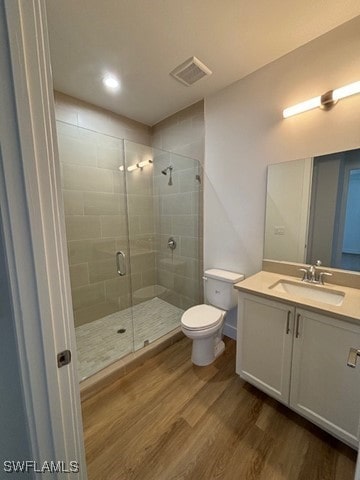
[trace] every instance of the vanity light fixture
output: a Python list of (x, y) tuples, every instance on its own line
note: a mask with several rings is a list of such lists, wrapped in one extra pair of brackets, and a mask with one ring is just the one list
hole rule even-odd
[(142, 168), (146, 166), (151, 165), (153, 162), (153, 160), (149, 159), (138, 163), (139, 168)]
[(355, 82), (333, 90), (331, 90), (320, 96), (314, 97), (310, 99), (300, 103), (287, 108), (283, 110), (283, 117), (286, 118), (319, 107), (325, 110), (329, 110), (335, 105), (337, 101), (343, 98), (356, 94), (360, 93), (360, 81)]
[(127, 167), (127, 171), (131, 172), (132, 171), (136, 170), (138, 167), (139, 169), (138, 164), (135, 164)]
[[(132, 171), (136, 170), (138, 168), (142, 169), (143, 168), (152, 164), (153, 162), (153, 160), (149, 159), (137, 163), (133, 165), (127, 167), (127, 171), (131, 172)], [(121, 167), (118, 168), (121, 170)]]

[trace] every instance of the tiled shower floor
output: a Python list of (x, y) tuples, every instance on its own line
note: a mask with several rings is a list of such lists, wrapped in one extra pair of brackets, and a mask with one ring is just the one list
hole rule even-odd
[[(152, 342), (179, 326), (183, 310), (182, 310), (156, 297), (130, 308), (115, 313), (76, 328), (76, 335), (78, 362), (79, 378), (82, 380), (95, 373), (111, 363), (132, 352), (138, 350), (144, 346), (144, 342)], [(116, 333), (121, 329), (125, 329), (125, 333)]]

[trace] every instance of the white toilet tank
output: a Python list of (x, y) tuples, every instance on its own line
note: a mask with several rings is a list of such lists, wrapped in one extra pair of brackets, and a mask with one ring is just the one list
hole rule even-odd
[(233, 288), (234, 284), (244, 279), (244, 275), (237, 273), (219, 269), (210, 269), (205, 271), (204, 280), (204, 286), (205, 296), (207, 303), (224, 310), (229, 310), (236, 306), (237, 300), (235, 289)]

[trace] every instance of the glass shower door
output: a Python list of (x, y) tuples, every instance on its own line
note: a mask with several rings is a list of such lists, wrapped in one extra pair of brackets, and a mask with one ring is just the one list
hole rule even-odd
[(124, 141), (128, 207), (131, 274), (134, 336), (134, 351), (141, 348), (179, 327), (181, 316), (186, 308), (201, 302), (202, 290), (200, 282), (201, 241), (201, 178), (199, 162), (193, 159), (151, 147)]
[(153, 299), (159, 295), (156, 274), (156, 238), (153, 182), (154, 148), (124, 140), (124, 145), (128, 211), (130, 254), (131, 289), (133, 310), (134, 344), (134, 351), (138, 350), (152, 341), (149, 332), (150, 323), (157, 323), (157, 319), (153, 317)]
[(129, 257), (130, 259), (123, 140), (57, 121), (59, 151), (69, 260), (69, 266), (79, 366), (79, 378), (83, 379), (102, 369), (106, 366), (133, 351), (133, 339), (132, 302)]

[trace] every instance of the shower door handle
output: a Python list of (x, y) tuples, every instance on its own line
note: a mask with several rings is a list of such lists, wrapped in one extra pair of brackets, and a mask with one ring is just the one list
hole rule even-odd
[[(122, 251), (118, 251), (116, 254), (116, 258), (117, 272), (119, 276), (123, 276), (126, 275), (126, 266), (125, 253)], [(121, 265), (120, 258), (121, 256), (123, 260), (123, 269), (121, 269)]]

